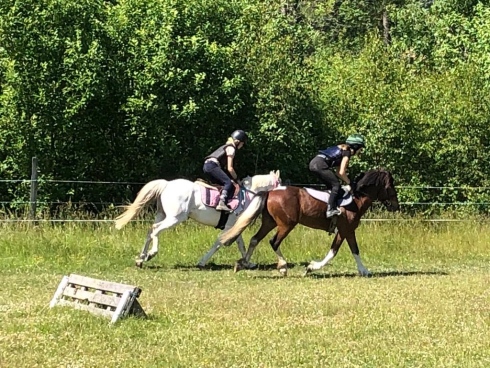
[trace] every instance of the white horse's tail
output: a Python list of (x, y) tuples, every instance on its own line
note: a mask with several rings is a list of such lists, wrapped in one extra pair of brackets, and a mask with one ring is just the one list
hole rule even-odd
[(134, 202), (128, 206), (125, 206), (125, 212), (118, 216), (115, 221), (115, 225), (116, 229), (120, 229), (128, 223), (133, 217), (137, 215), (140, 211), (148, 202), (157, 197), (163, 192), (167, 185), (169, 181), (162, 179), (149, 181), (138, 193), (136, 198)]
[(242, 232), (259, 216), (263, 209), (268, 197), (268, 192), (262, 191), (255, 195), (250, 203), (242, 214), (238, 218), (234, 225), (226, 231), (220, 235), (219, 240), (223, 245), (228, 245), (235, 241)]

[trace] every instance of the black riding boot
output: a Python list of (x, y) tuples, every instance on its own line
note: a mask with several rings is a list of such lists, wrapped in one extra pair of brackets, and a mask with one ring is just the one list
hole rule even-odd
[(340, 210), (337, 206), (336, 201), (337, 203), (337, 199), (335, 193), (331, 193), (330, 197), (329, 198), (327, 210), (326, 215), (327, 218), (330, 218), (334, 216), (339, 215), (341, 214)]

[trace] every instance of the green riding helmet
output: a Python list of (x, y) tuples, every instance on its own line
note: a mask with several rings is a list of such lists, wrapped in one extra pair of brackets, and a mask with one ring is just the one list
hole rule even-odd
[(356, 133), (349, 136), (346, 140), (346, 144), (353, 148), (357, 151), (360, 148), (365, 148), (365, 141), (364, 137), (360, 134), (358, 134)]

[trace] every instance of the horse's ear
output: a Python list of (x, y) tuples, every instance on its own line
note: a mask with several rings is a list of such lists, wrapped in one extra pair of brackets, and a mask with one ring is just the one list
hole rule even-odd
[(275, 173), (276, 176), (279, 180), (280, 176), (280, 170), (277, 170)]

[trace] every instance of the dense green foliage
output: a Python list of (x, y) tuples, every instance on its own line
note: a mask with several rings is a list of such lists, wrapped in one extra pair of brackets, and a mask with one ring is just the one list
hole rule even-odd
[[(487, 168), (490, 163), (489, 119), (490, 101), (490, 6), (474, 1), (441, 0), (437, 1), (299, 1), (215, 0), (211, 1), (181, 0), (14, 0), (0, 3), (0, 180), (28, 178), (31, 156), (38, 156), (41, 170), (40, 195), (47, 200), (119, 200), (131, 193), (123, 186), (76, 186), (45, 181), (54, 179), (144, 182), (154, 178), (200, 177), (203, 158), (236, 128), (248, 130), (252, 141), (238, 156), (238, 172), (242, 176), (280, 169), (283, 177), (298, 182), (312, 181), (306, 165), (317, 149), (339, 141), (355, 130), (366, 135), (369, 147), (362, 159), (354, 162), (353, 172), (382, 165), (393, 171), (399, 185), (490, 187)], [(404, 192), (404, 200), (486, 200), (489, 195), (479, 191), (425, 193)], [(17, 183), (0, 183), (0, 200), (26, 199), (29, 193)]]

